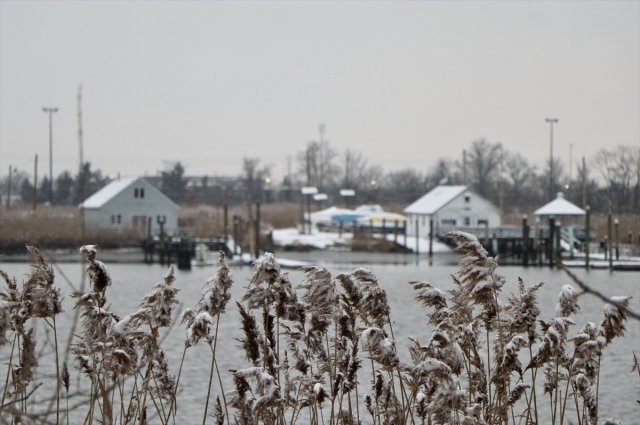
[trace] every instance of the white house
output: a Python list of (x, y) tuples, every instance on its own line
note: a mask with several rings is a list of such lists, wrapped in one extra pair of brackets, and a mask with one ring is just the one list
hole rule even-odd
[(103, 228), (136, 228), (146, 231), (150, 220), (152, 233), (158, 233), (160, 229), (159, 220), (165, 220), (164, 228), (168, 231), (176, 231), (178, 227), (178, 214), (179, 206), (172, 201), (144, 178), (138, 177), (136, 178), (121, 178), (113, 181), (87, 199), (79, 208), (84, 209), (85, 220), (87, 224)]
[(437, 186), (403, 210), (407, 220), (407, 235), (416, 235), (416, 222), (419, 235), (425, 237), (429, 235), (430, 229), (430, 221), (434, 220), (435, 234), (455, 229), (459, 229), (484, 227), (486, 222), (490, 228), (499, 227), (501, 223), (501, 210), (490, 202), (474, 192), (466, 186)]

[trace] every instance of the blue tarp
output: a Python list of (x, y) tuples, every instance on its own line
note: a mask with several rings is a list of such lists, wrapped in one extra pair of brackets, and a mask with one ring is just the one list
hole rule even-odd
[(332, 221), (341, 221), (345, 223), (351, 223), (356, 221), (360, 216), (360, 214), (353, 214), (345, 213), (343, 214), (338, 214), (331, 217)]

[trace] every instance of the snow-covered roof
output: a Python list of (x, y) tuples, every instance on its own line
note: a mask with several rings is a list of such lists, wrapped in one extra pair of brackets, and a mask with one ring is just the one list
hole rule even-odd
[(435, 213), (462, 193), (467, 190), (467, 186), (437, 186), (429, 192), (404, 209), (404, 214), (425, 214), (429, 215)]
[(88, 198), (79, 206), (87, 209), (96, 209), (100, 208), (115, 196), (135, 182), (139, 178), (135, 177), (128, 178), (124, 178), (116, 179)]
[(564, 199), (564, 195), (562, 192), (558, 192), (556, 199), (555, 199), (534, 212), (534, 215), (538, 216), (547, 215), (585, 215), (585, 211), (572, 203)]

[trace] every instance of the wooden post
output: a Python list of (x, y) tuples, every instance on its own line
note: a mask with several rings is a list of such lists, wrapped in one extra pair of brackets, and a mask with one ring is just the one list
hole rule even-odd
[(394, 229), (394, 243), (396, 243), (397, 245), (398, 231), (398, 220), (395, 220)]
[(522, 261), (523, 266), (528, 267), (529, 257), (528, 247), (529, 243), (529, 232), (528, 219), (526, 215), (524, 215), (522, 220), (523, 224), (522, 232), (522, 246), (523, 250)]
[(224, 203), (224, 240), (225, 246), (227, 245), (228, 241), (229, 225), (228, 227), (228, 205)]
[[(539, 237), (538, 244), (539, 242), (538, 251), (538, 264), (539, 266), (543, 266), (543, 255), (542, 240), (544, 239), (543, 230), (541, 227), (539, 230)], [(544, 249), (545, 251), (546, 249), (546, 244)]]
[(234, 248), (234, 252), (233, 250), (234, 255), (238, 254), (238, 249), (237, 251), (239, 240), (239, 219), (237, 215), (233, 215), (233, 220)]
[(312, 233), (311, 213), (311, 195), (306, 195), (307, 199), (307, 208), (308, 218), (307, 222), (308, 228), (308, 234), (311, 235)]
[(418, 228), (419, 221), (417, 218), (415, 221), (416, 233), (416, 237), (415, 235), (416, 241), (416, 245), (415, 249), (416, 255), (419, 255), (419, 226)]
[(256, 211), (255, 232), (255, 253), (256, 259), (259, 257), (260, 253), (260, 202), (256, 202)]
[(145, 260), (148, 253), (148, 258), (147, 262), (151, 264), (153, 263), (153, 249), (154, 243), (153, 245), (152, 224), (152, 218), (150, 215), (147, 219), (147, 238), (146, 245)]
[(33, 185), (32, 204), (32, 209), (34, 214), (36, 213), (37, 203), (37, 170), (38, 156), (36, 153), (34, 163), (34, 181)]
[(585, 269), (589, 269), (590, 244), (590, 207), (586, 205), (585, 212), (586, 212), (585, 219), (585, 243), (584, 241), (585, 247)]
[(555, 249), (554, 239), (555, 233), (555, 218), (550, 216), (549, 221), (549, 231), (546, 245), (549, 264), (549, 268), (553, 268), (554, 263)]
[(300, 194), (300, 212), (301, 216), (302, 232), (304, 235), (306, 232), (306, 222), (304, 214), (304, 196), (301, 192)]
[[(403, 230), (404, 238), (404, 245), (406, 249), (407, 247), (407, 234), (408, 220), (405, 219), (404, 224)], [(640, 238), (639, 239), (640, 241)]]
[(160, 264), (165, 265), (165, 256), (167, 253), (167, 246), (165, 241), (164, 226), (164, 225), (166, 221), (167, 220), (159, 215), (157, 217), (157, 224), (159, 224), (160, 228), (159, 247), (160, 245)]
[(615, 246), (616, 260), (619, 260), (619, 220), (617, 219), (616, 218), (614, 222), (615, 230)]
[(609, 270), (613, 270), (613, 265), (612, 244), (612, 216), (611, 212), (609, 212), (608, 217), (608, 247), (607, 245), (609, 264)]
[(533, 245), (532, 250), (534, 258), (533, 259), (534, 264), (535, 262), (539, 261), (539, 255), (540, 257), (539, 248), (539, 229), (540, 219), (536, 216), (535, 221), (533, 239)]
[(556, 222), (555, 237), (555, 255), (557, 260), (561, 262), (561, 224), (558, 220), (558, 222)]
[(433, 254), (433, 232), (434, 220), (432, 219), (430, 220), (429, 239), (429, 255), (430, 259), (432, 258)]
[(383, 239), (386, 240), (386, 220), (384, 217), (382, 220), (382, 231)]
[(340, 220), (339, 223), (339, 237), (342, 238), (344, 228), (344, 224), (343, 220)]
[(485, 242), (486, 246), (489, 246), (490, 242), (489, 237), (489, 232), (488, 223), (489, 225), (488, 219), (484, 221), (485, 233)]

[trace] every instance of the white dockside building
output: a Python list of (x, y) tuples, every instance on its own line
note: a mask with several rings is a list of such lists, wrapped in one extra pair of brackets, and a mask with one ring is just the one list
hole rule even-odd
[(435, 230), (434, 236), (452, 230), (478, 229), (487, 223), (489, 228), (501, 227), (501, 210), (492, 203), (474, 192), (466, 186), (437, 186), (403, 210), (407, 220), (407, 235), (415, 236), (417, 229), (419, 236), (428, 237), (430, 230), (430, 223), (433, 219)]
[(128, 228), (137, 228), (146, 232), (150, 220), (152, 234), (158, 233), (160, 229), (159, 220), (164, 222), (164, 229), (169, 232), (178, 230), (178, 214), (179, 206), (171, 200), (145, 179), (141, 177), (121, 178), (113, 181), (90, 197), (78, 207), (84, 210), (85, 221), (88, 225), (103, 228), (123, 229)]

